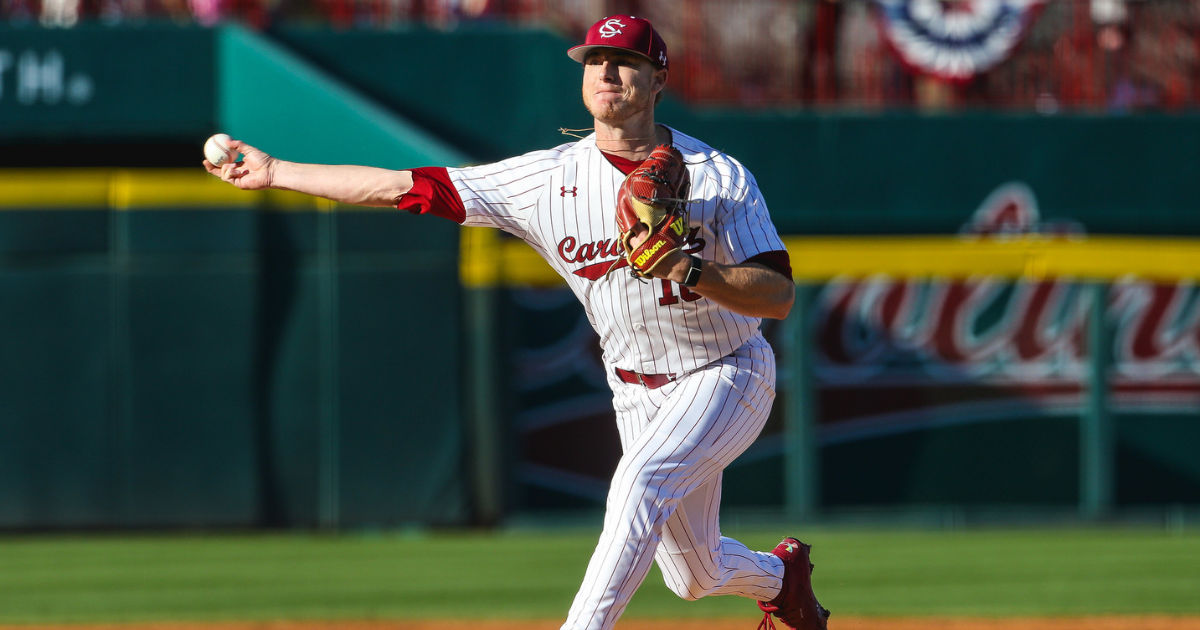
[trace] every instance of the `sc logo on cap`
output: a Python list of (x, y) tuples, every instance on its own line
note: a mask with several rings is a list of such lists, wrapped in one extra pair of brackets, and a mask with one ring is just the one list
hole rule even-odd
[(608, 38), (622, 33), (621, 28), (626, 26), (620, 22), (618, 18), (613, 18), (608, 20), (600, 27), (599, 32), (602, 38)]

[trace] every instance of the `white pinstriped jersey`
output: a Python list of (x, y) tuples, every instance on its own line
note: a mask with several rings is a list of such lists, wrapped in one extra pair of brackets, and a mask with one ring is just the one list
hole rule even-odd
[[(528, 242), (563, 277), (583, 305), (590, 322), (599, 335), (606, 364), (646, 374), (678, 374), (698, 368), (733, 352), (758, 333), (761, 320), (735, 313), (672, 282), (658, 279), (643, 281), (631, 277), (620, 253), (615, 215), (617, 192), (625, 176), (600, 153), (593, 134), (582, 140), (481, 166), (446, 169), (466, 208), (464, 225), (500, 228)], [(700, 201), (688, 205), (689, 239), (683, 251), (725, 264), (738, 264), (758, 254), (784, 249), (754, 178), (737, 160), (673, 129), (673, 142), (682, 154), (691, 178), (691, 199)], [(611, 266), (618, 266), (607, 276), (603, 273)]]

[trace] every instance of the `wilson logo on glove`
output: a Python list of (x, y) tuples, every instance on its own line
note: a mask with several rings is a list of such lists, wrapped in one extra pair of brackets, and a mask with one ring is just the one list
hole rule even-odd
[(658, 241), (650, 249), (645, 251), (634, 261), (636, 266), (642, 266), (666, 244), (666, 241)]

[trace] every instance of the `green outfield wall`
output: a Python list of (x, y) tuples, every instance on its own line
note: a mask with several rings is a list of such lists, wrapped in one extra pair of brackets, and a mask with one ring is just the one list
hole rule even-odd
[[(456, 234), (451, 226), (390, 213), (317, 210), (310, 201), (220, 198), (200, 202), (134, 203), (128, 207), (4, 208), (0, 213), (0, 349), (0, 527), (64, 527), (397, 525), (411, 522), (460, 523), (468, 517), (463, 475), (459, 358)], [(221, 184), (178, 175), (172, 185), (181, 193)]]
[[(461, 230), (445, 220), (322, 204), (288, 195), (241, 196), (193, 171), (0, 171), (0, 527), (357, 526), (489, 522), (510, 513), (600, 506), (617, 452), (611, 409), (591, 330), (568, 292), (482, 264), (492, 283), (466, 281)], [(1108, 318), (1112, 356), (1098, 377), (1107, 387), (1109, 508), (1200, 504), (1200, 295), (1191, 268), (1147, 279), (1105, 271), (1102, 285), (1048, 273), (1035, 255), (1016, 275), (905, 273), (902, 265), (881, 262), (877, 273), (818, 274), (795, 252), (804, 320), (765, 325), (780, 354), (782, 393), (763, 438), (727, 472), (726, 502), (738, 508), (778, 510), (788, 507), (797, 448), (811, 449), (808, 509), (992, 506), (1074, 509), (1085, 493), (1082, 455), (1093, 388), (1090, 313)], [(589, 127), (578, 97), (579, 68), (565, 57), (566, 42), (548, 33), (483, 27), (362, 33), (283, 27), (267, 32), (149, 26), (66, 30), (0, 29), (0, 144), (170, 142), (199, 142), (212, 131), (228, 131), (284, 159), (363, 163), (392, 168), (481, 162), (563, 142), (559, 128)], [(850, 235), (985, 239), (1200, 236), (1200, 116), (1064, 116), (691, 110), (668, 98), (659, 119), (735, 155), (755, 173), (780, 231), (789, 236)], [(813, 431), (797, 443), (793, 414), (809, 414)], [(935, 260), (936, 254), (897, 250), (903, 259)], [(1140, 240), (1133, 257), (1159, 254)]]
[(232, 526), (362, 527), (424, 523), (463, 524), (470, 518), (462, 402), (457, 233), (450, 223), (412, 220), (394, 212), (356, 211), (298, 196), (242, 194), (199, 169), (201, 139), (219, 129), (263, 140), (289, 158), (317, 160), (321, 156), (394, 168), (409, 161), (464, 162), (453, 149), (255, 33), (232, 26), (217, 30), (151, 25), (139, 28), (3, 29), (0, 59), (0, 142), (28, 145), (91, 142), (121, 153), (148, 143), (195, 140), (193, 170), (17, 169), (0, 174), (0, 528)]

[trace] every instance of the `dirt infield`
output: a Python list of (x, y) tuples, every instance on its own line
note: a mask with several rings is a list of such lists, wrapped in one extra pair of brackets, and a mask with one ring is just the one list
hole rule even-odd
[[(1072, 618), (1009, 618), (1003, 619), (947, 618), (894, 619), (884, 618), (845, 617), (830, 619), (830, 630), (1200, 630), (1200, 616), (1186, 617), (1151, 616), (1107, 616)], [(92, 624), (34, 625), (26, 626), (2, 625), (0, 630), (558, 630), (560, 622), (548, 621), (317, 621), (292, 622), (275, 622)], [(623, 620), (617, 624), (617, 630), (755, 630), (756, 619), (748, 618), (744, 620), (732, 619), (708, 620), (655, 620), (635, 619)], [(777, 628), (785, 630), (785, 626), (777, 623)]]

